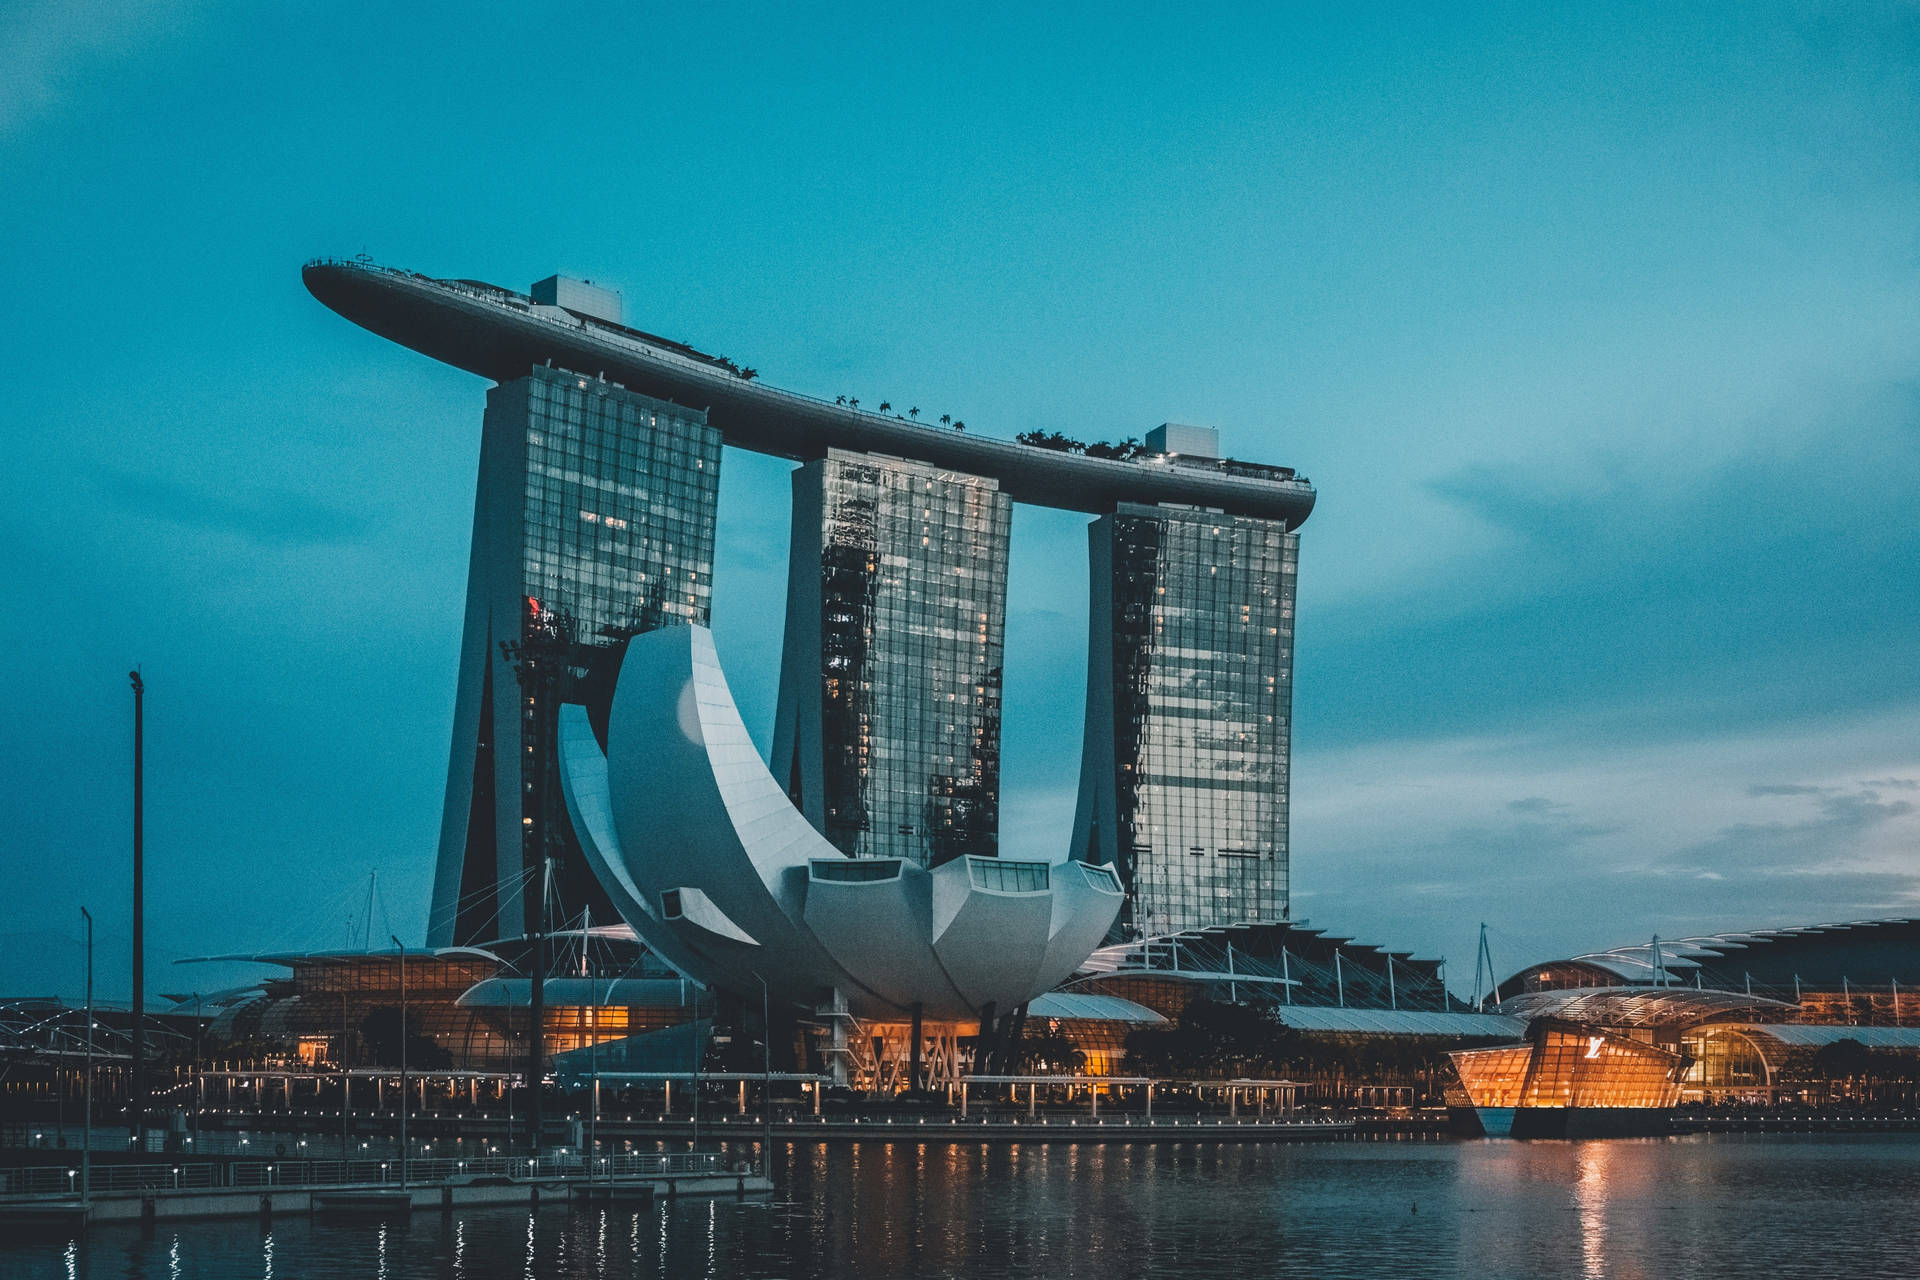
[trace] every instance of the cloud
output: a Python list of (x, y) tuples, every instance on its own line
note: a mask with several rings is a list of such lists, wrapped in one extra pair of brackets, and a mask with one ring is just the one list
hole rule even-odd
[[(1679, 850), (1654, 871), (1692, 876), (1724, 868), (1749, 877), (1764, 876), (1853, 875), (1865, 851), (1867, 835), (1917, 811), (1915, 804), (1905, 801), (1883, 801), (1877, 791), (1866, 787), (1839, 793), (1825, 787), (1749, 788), (1749, 793), (1819, 796), (1814, 813), (1799, 821), (1743, 822), (1728, 825), (1710, 839)], [(1907, 880), (1910, 888), (1920, 889), (1920, 866), (1918, 862)]]
[(1303, 536), (1296, 706), (1302, 739), (1345, 745), (1380, 736), (1516, 730), (1539, 720), (1606, 713), (1634, 731), (1697, 732), (1920, 700), (1920, 528), (1910, 519), (1911, 495), (1920, 485), (1920, 382), (1902, 381), (1853, 390), (1810, 389), (1802, 403), (1779, 411), (1795, 427), (1761, 431), (1716, 466), (1683, 470), (1633, 465), (1596, 453), (1578, 478), (1517, 465), (1464, 468), (1430, 481), (1430, 490), (1495, 534), (1494, 542), (1390, 596), (1316, 607), (1312, 525)]
[(1878, 713), (1677, 737), (1600, 732), (1592, 719), (1546, 721), (1526, 732), (1414, 739), (1303, 753), (1296, 759), (1292, 872), (1296, 898), (1320, 923), (1437, 955), (1469, 955), (1478, 922), (1487, 921), (1503, 968), (1641, 939), (1920, 912), (1920, 800), (1879, 783), (1912, 775), (1920, 749), (1920, 702)]
[(17, 5), (0, 18), (0, 135), (13, 131), (57, 102), (64, 85), (91, 63), (122, 56), (148, 45), (155, 35), (174, 26), (189, 7), (185, 0), (45, 0)]
[(1566, 805), (1542, 797), (1534, 796), (1510, 802), (1507, 807), (1510, 812), (1531, 815), (1542, 816), (1565, 811)]

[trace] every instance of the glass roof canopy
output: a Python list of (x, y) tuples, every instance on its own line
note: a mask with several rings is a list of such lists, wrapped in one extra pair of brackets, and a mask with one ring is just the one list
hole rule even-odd
[(1734, 1014), (1750, 1018), (1785, 1017), (1795, 1006), (1768, 999), (1715, 989), (1617, 986), (1543, 991), (1515, 996), (1499, 1004), (1493, 1012), (1526, 1020), (1551, 1019), (1595, 1026), (1654, 1028), (1681, 1028)]

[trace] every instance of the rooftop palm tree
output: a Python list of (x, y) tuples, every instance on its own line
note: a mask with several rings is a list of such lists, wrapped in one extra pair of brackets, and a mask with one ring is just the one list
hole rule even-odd
[(952, 416), (949, 414), (942, 414), (939, 419), (939, 422), (944, 425), (952, 424)]
[(878, 412), (885, 413), (891, 411), (893, 405), (888, 401), (883, 401), (878, 407)]
[(909, 417), (917, 420), (917, 417), (920, 411), (917, 406), (909, 408), (908, 413)]

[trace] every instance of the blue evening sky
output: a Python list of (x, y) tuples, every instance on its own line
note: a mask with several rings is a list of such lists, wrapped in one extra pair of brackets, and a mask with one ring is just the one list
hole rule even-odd
[[(102, 989), (124, 991), (130, 665), (148, 676), (151, 987), (208, 991), (242, 971), (168, 964), (179, 955), (342, 944), (362, 924), (368, 872), (383, 886), (373, 931), (419, 938), (440, 811), (484, 383), (357, 330), (309, 298), (297, 274), (305, 257), (339, 253), (520, 287), (557, 269), (621, 288), (631, 321), (756, 365), (772, 384), (956, 414), (978, 432), (1127, 436), (1167, 419), (1217, 424), (1235, 455), (1300, 466), (1321, 488), (1301, 556), (1293, 872), (1299, 916), (1465, 965), (1484, 919), (1503, 970), (1557, 953), (1688, 933), (1920, 911), (1920, 13), (1910, 4), (1243, 6), (390, 5), (74, 0), (0, 9), (1, 571), (15, 636), (0, 675), (0, 993), (78, 989), (78, 904), (102, 922)], [(1010, 598), (1004, 850), (1062, 855), (1078, 764), (1085, 639), (1084, 516), (1020, 509)], [(751, 725), (770, 727), (785, 565), (788, 463), (730, 451), (725, 466), (714, 628)]]

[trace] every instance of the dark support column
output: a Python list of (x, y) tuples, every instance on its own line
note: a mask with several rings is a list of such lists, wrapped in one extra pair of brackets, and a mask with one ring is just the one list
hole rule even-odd
[(923, 1034), (923, 1004), (916, 1001), (912, 1007), (912, 1017), (910, 1051), (910, 1090), (917, 1094), (922, 1089)]
[(994, 1072), (993, 1057), (997, 1027), (997, 1010), (994, 1002), (988, 1001), (980, 1009), (979, 1033), (976, 1042), (972, 1074), (990, 1074)]

